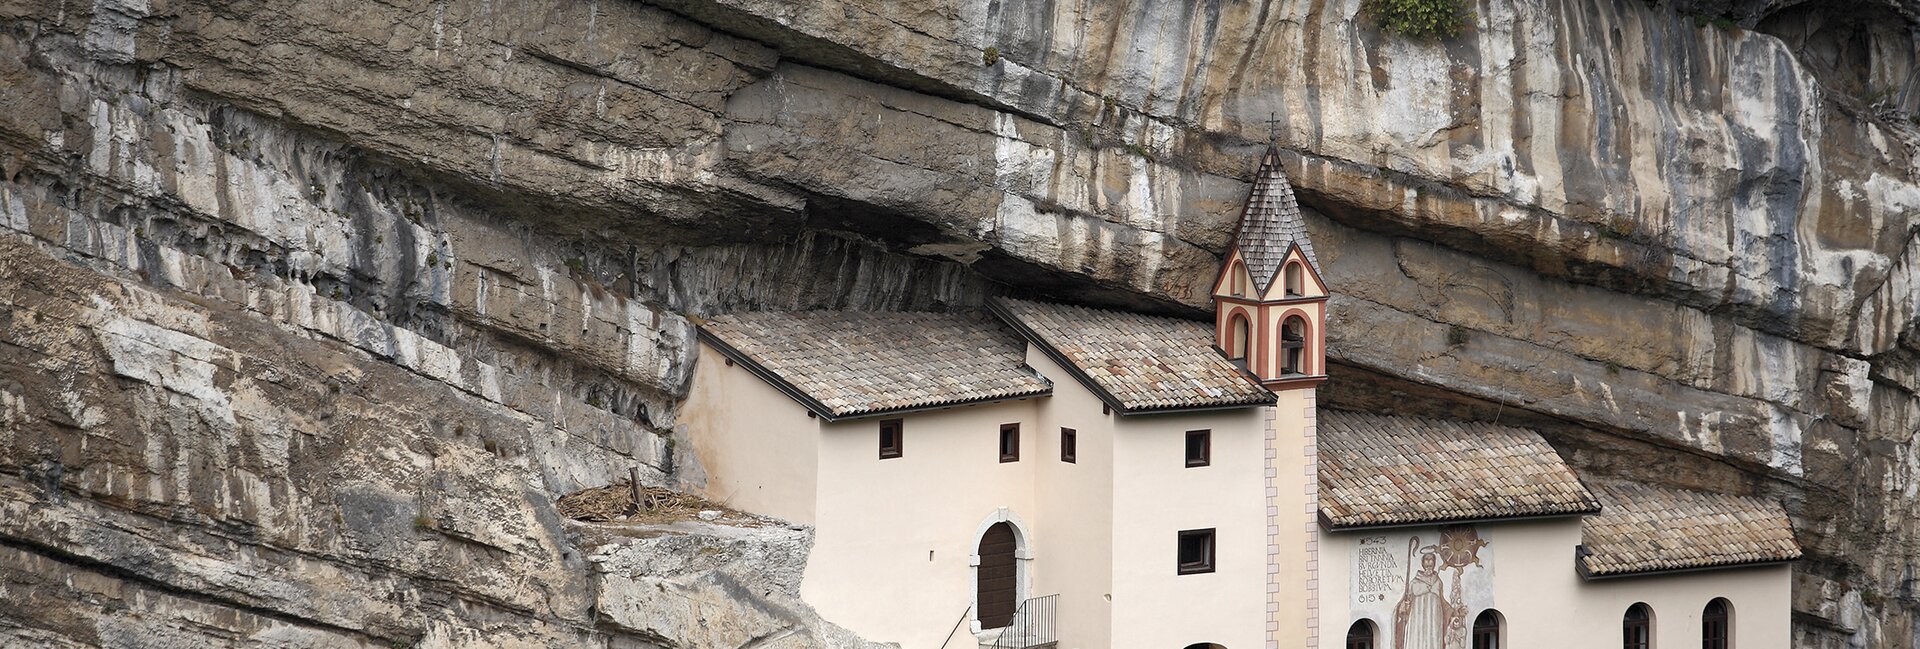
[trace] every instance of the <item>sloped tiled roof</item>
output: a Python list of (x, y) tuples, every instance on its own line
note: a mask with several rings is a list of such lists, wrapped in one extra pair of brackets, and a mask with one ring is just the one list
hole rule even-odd
[(1594, 484), (1605, 510), (1583, 520), (1580, 572), (1591, 577), (1618, 576), (1639, 573), (1788, 561), (1801, 557), (1789, 517), (1777, 502), (1755, 497), (1701, 492), (1621, 482)]
[(1269, 146), (1255, 175), (1252, 188), (1241, 216), (1234, 244), (1245, 263), (1257, 290), (1264, 292), (1280, 267), (1290, 246), (1298, 245), (1310, 263), (1317, 265), (1317, 260), (1291, 185), (1281, 167), (1277, 147)]
[(1483, 423), (1324, 410), (1319, 413), (1317, 436), (1321, 511), (1332, 527), (1362, 527), (1589, 513), (1599, 509), (1599, 503), (1561, 458), (1535, 431)]
[(1258, 405), (1274, 402), (1274, 395), (1257, 384), (1253, 378), (1213, 349), (1214, 333), (1207, 323), (1073, 306), (1001, 299), (993, 305), (1007, 320), (1111, 405), (1124, 413)]
[(754, 370), (819, 414), (832, 419), (928, 407), (1048, 394), (1052, 384), (1024, 365), (1025, 345), (1018, 335), (983, 313), (884, 313), (817, 311), (787, 313), (761, 312), (720, 315), (700, 325), (703, 337), (724, 353)]

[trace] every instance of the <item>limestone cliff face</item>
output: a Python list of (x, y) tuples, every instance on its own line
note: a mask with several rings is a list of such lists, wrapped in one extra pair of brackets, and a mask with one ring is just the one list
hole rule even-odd
[[(433, 0), (429, 1), (0, 0), (0, 492), (0, 594), (35, 605), (0, 613), (0, 639), (53, 646), (114, 646), (128, 632), (235, 644), (587, 646), (736, 646), (794, 635), (677, 638), (620, 610), (621, 585), (552, 511), (553, 495), (617, 480), (633, 465), (658, 482), (674, 479), (673, 413), (692, 367), (691, 323), (707, 313), (766, 308), (921, 309), (973, 304), (996, 292), (1197, 315), (1258, 151), (1275, 128), (1335, 289), (1330, 403), (1489, 418), (1541, 427), (1584, 471), (1782, 497), (1812, 558), (1797, 569), (1797, 644), (1876, 647), (1912, 636), (1920, 495), (1920, 333), (1913, 75), (1915, 52), (1906, 5), (1557, 0), (1477, 3), (1472, 29), (1439, 43), (1382, 35), (1354, 1)], [(801, 610), (742, 601), (724, 613), (786, 629), (825, 629)]]

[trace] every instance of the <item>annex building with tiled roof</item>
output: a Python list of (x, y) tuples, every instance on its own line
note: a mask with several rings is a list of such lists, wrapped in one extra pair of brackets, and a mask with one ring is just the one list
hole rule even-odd
[(697, 368), (677, 418), (679, 473), (705, 497), (814, 530), (800, 594), (821, 616), (868, 639), (914, 649), (957, 647), (1483, 649), (1517, 646), (1671, 648), (1786, 647), (1792, 561), (1800, 556), (1791, 524), (1780, 504), (1755, 495), (1694, 492), (1586, 475), (1538, 431), (1499, 423), (1322, 408), (1316, 394), (1325, 380), (1329, 290), (1277, 147), (1263, 153), (1213, 288), (1211, 323), (1009, 294), (938, 312), (775, 311), (720, 313), (700, 322)]
[(1788, 517), (1778, 503), (1754, 496), (1697, 492), (1581, 475), (1538, 431), (1494, 423), (1323, 409), (1316, 428), (1321, 613), (1342, 633), (1318, 646), (1435, 647), (1567, 646), (1602, 647), (1696, 646), (1705, 639), (1741, 637), (1740, 647), (1788, 647), (1791, 574), (1787, 564), (1801, 555)]

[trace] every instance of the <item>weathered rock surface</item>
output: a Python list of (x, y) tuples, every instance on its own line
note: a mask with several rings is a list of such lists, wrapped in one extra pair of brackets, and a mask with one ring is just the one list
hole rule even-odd
[(700, 647), (749, 647), (757, 649), (883, 649), (894, 645), (871, 644), (823, 620), (799, 599), (801, 579), (813, 536), (809, 530), (681, 522), (668, 525), (617, 527), (575, 524), (600, 585), (596, 607), (604, 627), (662, 640), (664, 645)]
[(789, 604), (728, 597), (732, 577), (679, 582), (692, 601), (743, 607), (725, 635), (678, 638), (673, 600), (608, 601), (606, 576), (674, 554), (661, 540), (593, 559), (551, 509), (552, 496), (644, 469), (651, 480), (673, 479), (673, 412), (692, 366), (692, 323), (705, 314), (757, 308), (941, 309), (1003, 292), (1195, 315), (1272, 117), (1336, 292), (1331, 402), (1498, 418), (1542, 427), (1585, 471), (1781, 496), (1811, 557), (1798, 568), (1798, 646), (1883, 646), (1913, 636), (1920, 496), (1920, 289), (1912, 9), (1895, 3), (1477, 2), (1474, 28), (1444, 43), (1412, 42), (1378, 33), (1357, 2), (588, 0), (314, 1), (0, 0), (0, 508), (0, 596), (29, 605), (0, 613), (0, 639), (47, 646), (114, 646), (129, 633), (172, 644), (726, 646), (759, 638)]

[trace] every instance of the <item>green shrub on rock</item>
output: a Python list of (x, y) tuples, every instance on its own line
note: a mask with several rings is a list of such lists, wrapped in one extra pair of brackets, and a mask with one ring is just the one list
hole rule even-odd
[(1460, 0), (1365, 0), (1365, 7), (1374, 17), (1385, 31), (1412, 38), (1445, 38), (1457, 34), (1468, 21), (1471, 15)]

